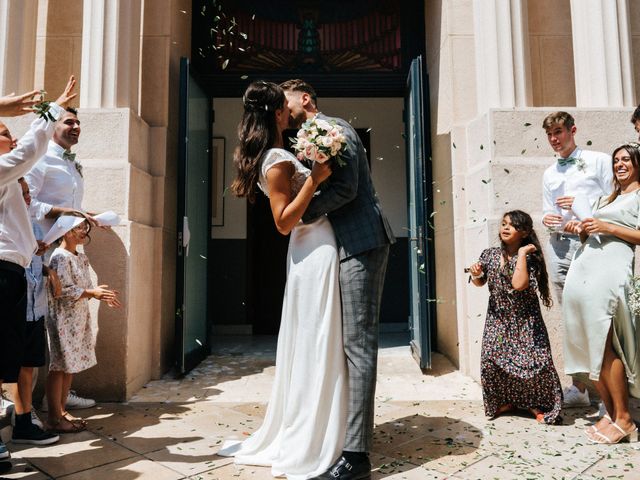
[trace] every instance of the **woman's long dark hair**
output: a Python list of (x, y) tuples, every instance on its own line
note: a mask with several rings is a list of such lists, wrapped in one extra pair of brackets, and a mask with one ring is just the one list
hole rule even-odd
[[(629, 155), (633, 164), (637, 171), (640, 171), (640, 144), (633, 142), (621, 145), (614, 150), (611, 156), (612, 162), (612, 171), (614, 167), (614, 160), (615, 156), (620, 150), (624, 149)], [(607, 204), (612, 203), (621, 193), (621, 186), (615, 175), (615, 170), (613, 173), (613, 191), (607, 200)]]
[(250, 84), (243, 97), (244, 109), (243, 116), (238, 127), (238, 137), (240, 142), (234, 153), (234, 163), (237, 169), (237, 175), (230, 188), (236, 196), (246, 197), (252, 204), (255, 200), (256, 190), (259, 177), (261, 159), (265, 152), (276, 144), (278, 132), (275, 111), (284, 107), (285, 99), (284, 91), (274, 83), (262, 81), (257, 81)]
[[(520, 210), (515, 210), (504, 213), (503, 218), (509, 217), (511, 224), (517, 231), (526, 232), (527, 235), (522, 240), (521, 246), (532, 244), (536, 247), (536, 251), (530, 254), (530, 260), (535, 271), (539, 294), (544, 306), (550, 308), (553, 302), (550, 296), (548, 274), (546, 268), (542, 249), (536, 233), (533, 227), (532, 219), (530, 215)], [(506, 245), (501, 241), (501, 246), (503, 255), (506, 262)]]

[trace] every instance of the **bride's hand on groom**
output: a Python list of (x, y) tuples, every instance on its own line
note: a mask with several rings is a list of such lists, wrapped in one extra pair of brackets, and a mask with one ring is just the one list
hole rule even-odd
[(313, 162), (313, 164), (311, 172), (311, 176), (315, 184), (318, 185), (328, 178), (332, 173), (331, 166), (330, 168), (329, 162), (319, 163), (321, 162)]

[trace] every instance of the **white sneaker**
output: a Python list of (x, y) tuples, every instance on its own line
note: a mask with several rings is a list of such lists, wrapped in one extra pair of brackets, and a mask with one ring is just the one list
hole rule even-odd
[(0, 416), (6, 416), (10, 413), (9, 411), (9, 407), (12, 407), (14, 404), (10, 401), (4, 398), (5, 397), (0, 397)]
[[(44, 426), (42, 421), (38, 416), (34, 408), (32, 406), (31, 411), (31, 423), (36, 426), (43, 430), (44, 430)], [(11, 416), (11, 425), (15, 427), (15, 408), (12, 403), (6, 410), (6, 414)]]
[[(95, 400), (87, 398), (79, 397), (74, 390), (70, 390), (65, 407), (68, 410), (72, 410), (90, 408), (96, 405)], [(48, 405), (46, 396), (45, 394), (42, 401), (41, 410), (45, 412), (48, 411)]]
[(604, 416), (608, 414), (608, 413), (604, 404), (601, 400), (598, 405), (598, 418), (603, 418)]
[(66, 409), (70, 410), (90, 408), (96, 406), (96, 401), (93, 399), (85, 398), (78, 396), (74, 390), (70, 390), (67, 400), (66, 405)]
[(6, 446), (1, 440), (0, 442), (0, 460), (2, 460), (10, 458), (10, 453), (6, 447)]
[(580, 392), (578, 388), (572, 385), (563, 391), (563, 395), (564, 397), (563, 402), (563, 406), (568, 408), (575, 407), (585, 407), (590, 406), (590, 401), (588, 391)]

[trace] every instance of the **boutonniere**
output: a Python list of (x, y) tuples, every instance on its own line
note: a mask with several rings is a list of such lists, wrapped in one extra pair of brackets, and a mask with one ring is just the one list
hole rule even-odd
[(585, 172), (586, 170), (586, 162), (581, 158), (577, 158), (575, 162), (576, 168), (580, 171)]
[(83, 169), (82, 165), (76, 160), (76, 154), (68, 150), (64, 150), (66, 151), (63, 154), (63, 159), (72, 162), (75, 168), (81, 177), (83, 177), (82, 171)]

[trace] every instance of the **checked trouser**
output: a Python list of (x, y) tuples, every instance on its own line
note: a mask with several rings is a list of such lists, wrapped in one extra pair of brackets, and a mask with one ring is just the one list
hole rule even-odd
[(374, 401), (377, 367), (379, 316), (381, 298), (389, 251), (389, 244), (359, 254), (342, 261), (340, 265), (340, 281), (343, 321), (343, 340), (347, 363), (349, 383), (349, 394), (346, 439), (344, 450), (356, 452), (367, 452), (371, 450), (374, 418)]

